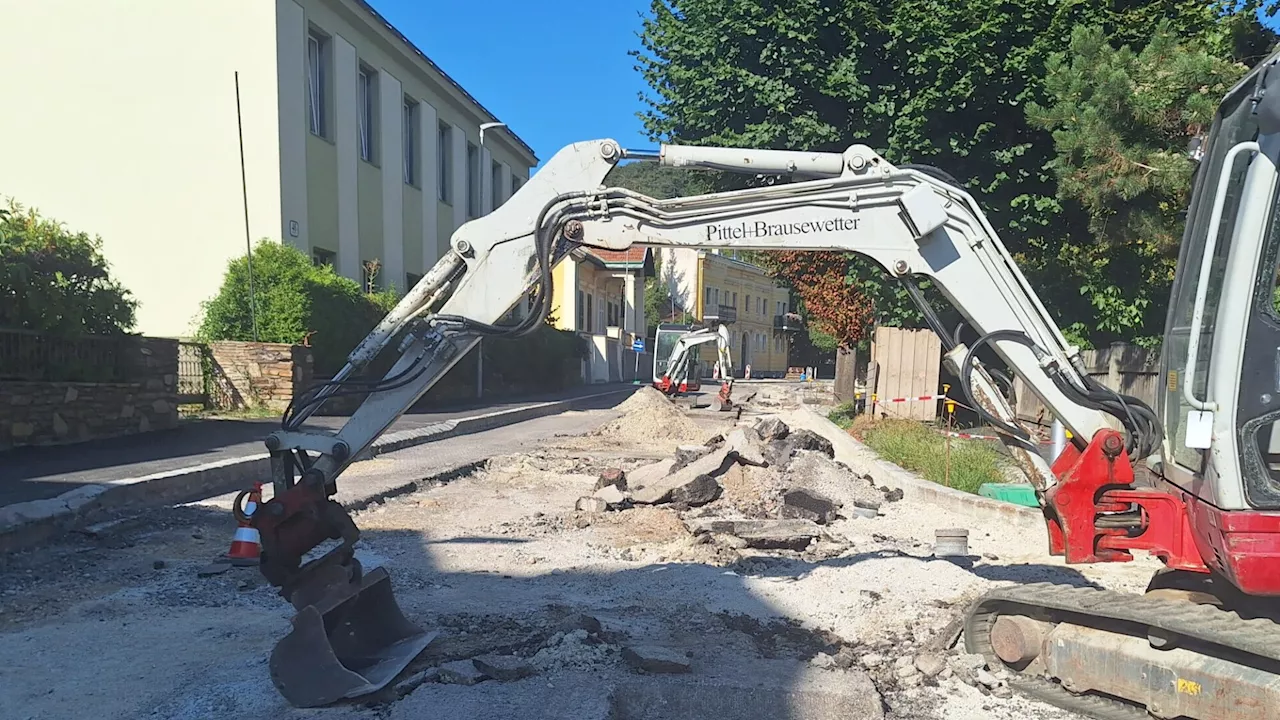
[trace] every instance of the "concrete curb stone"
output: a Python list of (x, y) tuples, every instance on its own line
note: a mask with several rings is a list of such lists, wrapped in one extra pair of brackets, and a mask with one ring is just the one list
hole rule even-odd
[(1043, 516), (1038, 509), (1006, 503), (936, 484), (880, 458), (869, 448), (838, 427), (822, 414), (810, 408), (802, 407), (797, 414), (809, 428), (833, 443), (836, 459), (848, 463), (850, 455), (876, 457), (872, 462), (876, 469), (874, 476), (876, 484), (901, 489), (906, 497), (918, 499), (937, 507), (980, 520), (1002, 522), (1022, 528), (1047, 530)]
[[(0, 508), (0, 554), (31, 547), (85, 523), (106, 511), (187, 502), (248, 487), (270, 476), (270, 454), (264, 452), (179, 469), (81, 486), (52, 498), (17, 503)], [(633, 387), (616, 390), (442, 421), (433, 425), (384, 434), (359, 459), (365, 459), (438, 440), (489, 430), (567, 411), (584, 402), (633, 391)]]

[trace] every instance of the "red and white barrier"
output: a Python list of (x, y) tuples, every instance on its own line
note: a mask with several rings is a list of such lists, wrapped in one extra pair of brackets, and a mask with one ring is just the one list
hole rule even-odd
[(913, 397), (878, 399), (874, 399), (875, 402), (880, 403), (924, 402), (934, 402), (945, 399), (946, 395), (933, 395)]

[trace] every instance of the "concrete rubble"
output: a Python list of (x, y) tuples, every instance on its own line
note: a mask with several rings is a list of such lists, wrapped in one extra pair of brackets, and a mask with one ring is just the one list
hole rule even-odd
[[(954, 642), (954, 622), (978, 594), (1005, 581), (1081, 581), (1081, 574), (1044, 559), (1039, 537), (979, 525), (921, 504), (876, 481), (874, 467), (835, 453), (832, 443), (803, 425), (785, 384), (761, 384), (756, 404), (738, 420), (729, 413), (687, 411), (655, 391), (643, 389), (613, 411), (567, 417), (516, 452), (494, 453), (476, 471), (371, 503), (354, 517), (363, 534), (357, 552), (366, 569), (386, 565), (405, 616), (439, 636), (381, 693), (322, 711), (331, 720), (407, 720), (414, 718), (751, 719), (777, 716), (816, 720), (1074, 720), (1073, 716), (1015, 694), (1005, 671)], [(1, 568), (0, 661), (15, 672), (0, 701), (32, 718), (161, 717), (182, 720), (252, 717), (311, 718), (285, 705), (266, 674), (271, 644), (288, 630), (290, 609), (253, 569), (229, 568), (197, 580), (195, 572), (224, 551), (234, 525), (223, 504), (163, 509), (116, 538), (64, 549), (53, 564), (26, 557)], [(968, 568), (932, 557), (933, 530), (967, 523), (975, 562)], [(351, 466), (349, 482), (375, 472), (420, 481), (422, 467), (386, 457)], [(1148, 574), (1108, 566), (1088, 569), (1090, 581), (1115, 589), (1144, 588)], [(46, 693), (50, 667), (66, 692)]]

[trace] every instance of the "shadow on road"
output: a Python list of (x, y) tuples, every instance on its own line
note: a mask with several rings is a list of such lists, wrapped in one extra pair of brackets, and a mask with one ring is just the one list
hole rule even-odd
[[(284, 635), (292, 610), (251, 567), (209, 577), (196, 577), (235, 526), (228, 514), (202, 506), (159, 509), (146, 525), (97, 541), (69, 536), (45, 552), (18, 555), (0, 571), (0, 581), (17, 592), (0, 634), (0, 657), (13, 671), (0, 690), (0, 704), (35, 720), (130, 717), (215, 720), (252, 717), (328, 720), (493, 719), (756, 719), (854, 720), (884, 717), (878, 692), (861, 670), (818, 670), (807, 663), (820, 653), (836, 656), (845, 644), (833, 634), (802, 628), (746, 586), (746, 578), (700, 562), (650, 565), (615, 571), (523, 569), (508, 556), (493, 572), (451, 572), (461, 555), (487, 545), (492, 553), (517, 553), (526, 540), (479, 536), (427, 539), (414, 530), (366, 530), (358, 548), (366, 570), (386, 566), (403, 613), (421, 628), (441, 634), (385, 691), (312, 711), (291, 708), (271, 685), (265, 662), (272, 645)], [(474, 686), (412, 681), (430, 668), (483, 655), (518, 655), (538, 669), (536, 676), (513, 682), (486, 681)], [(641, 673), (622, 659), (623, 646), (689, 663), (686, 674)], [(40, 663), (9, 662), (32, 647), (41, 647)], [(156, 557), (171, 558), (164, 568), (141, 572)], [(85, 657), (114, 658), (122, 654), (130, 660), (84, 663)], [(47, 619), (33, 625), (18, 620), (32, 612)], [(47, 693), (49, 687), (76, 688), (75, 693)], [(100, 604), (108, 615), (82, 608)], [(90, 711), (83, 698), (97, 697)]]

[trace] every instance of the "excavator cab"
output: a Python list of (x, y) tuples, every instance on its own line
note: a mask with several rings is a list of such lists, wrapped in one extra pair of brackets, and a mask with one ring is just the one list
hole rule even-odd
[[(1277, 164), (1280, 159), (1280, 74), (1274, 55), (1237, 84), (1221, 103), (1206, 141), (1195, 153), (1198, 165), (1173, 287), (1162, 354), (1160, 411), (1165, 429), (1165, 443), (1159, 460), (1150, 462), (1164, 479), (1187, 493), (1191, 504), (1212, 521), (1193, 524), (1196, 538), (1215, 574), (1249, 595), (1280, 596), (1280, 283), (1280, 215), (1277, 211)], [(1245, 542), (1252, 551), (1246, 554), (1230, 551)], [(1253, 531), (1241, 534), (1232, 530), (1247, 525)]]

